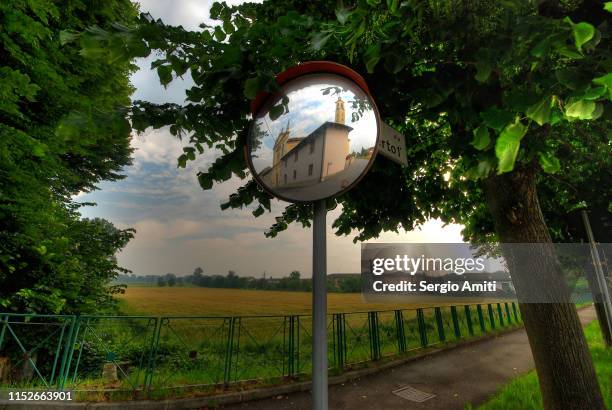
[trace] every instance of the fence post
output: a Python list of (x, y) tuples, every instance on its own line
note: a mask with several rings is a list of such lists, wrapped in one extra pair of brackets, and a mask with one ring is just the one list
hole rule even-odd
[(405, 331), (404, 326), (403, 315), (401, 310), (395, 310), (396, 333), (398, 344), (398, 353), (405, 353), (406, 349)]
[(489, 302), (488, 307), (488, 313), (491, 325), (491, 329), (494, 330), (496, 326), (495, 327), (495, 322), (493, 309), (491, 304)]
[(465, 315), (469, 333), (472, 337), (474, 335), (474, 331), (472, 321), (470, 307), (469, 305), (465, 305), (464, 307)]
[(0, 350), (1, 350), (3, 345), (6, 329), (8, 325), (9, 317), (8, 315), (4, 315), (2, 320), (0, 321), (2, 324), (2, 328), (0, 331)]
[(334, 321), (334, 331), (335, 335), (334, 340), (335, 346), (336, 364), (339, 369), (344, 368), (346, 362), (345, 351), (345, 344), (346, 344), (344, 328), (344, 313), (337, 313), (333, 315)]
[(505, 310), (508, 323), (510, 325), (512, 324), (512, 320), (510, 312), (508, 303), (506, 302), (504, 302)]
[(457, 339), (461, 339), (461, 334), (458, 319), (457, 311), (455, 306), (451, 306), (451, 315), (453, 323), (454, 330), (455, 336)]
[[(283, 325), (283, 368), (282, 372), (283, 376), (292, 376), (293, 372), (293, 339), (292, 341), (293, 333), (292, 335), (293, 316), (284, 316)], [(287, 360), (286, 372), (285, 369), (285, 357)]]
[(424, 314), (422, 308), (418, 308), (417, 311), (417, 320), (420, 339), (420, 342), (422, 347), (426, 347), (428, 344), (427, 336), (427, 332), (425, 323)]
[(72, 361), (74, 353), (74, 347), (76, 343), (80, 329), (81, 325), (81, 317), (79, 316), (74, 317), (75, 322), (75, 326), (71, 342), (70, 340), (69, 351), (66, 366), (63, 384), (62, 383), (62, 388), (64, 387), (69, 378), (69, 374)]
[(377, 312), (368, 312), (369, 332), (370, 343), (371, 353), (372, 360), (376, 360), (380, 359), (380, 344), (379, 335), (378, 320), (378, 316)]
[[(81, 357), (83, 350), (83, 343), (81, 343), (79, 349), (79, 354), (78, 354), (73, 373), (72, 383), (74, 384), (76, 381), (78, 369), (80, 363)], [(84, 335), (87, 330), (88, 325), (89, 323), (89, 319), (87, 319), (85, 323), (85, 330), (82, 337), (84, 338)], [(81, 325), (79, 321), (79, 330), (81, 326)], [(77, 334), (77, 339), (78, 337), (78, 332)], [(145, 372), (145, 376), (146, 378), (146, 374)], [(76, 338), (75, 341), (76, 343)]]
[(516, 323), (519, 323), (519, 319), (518, 317), (517, 310), (515, 302), (512, 302), (512, 307), (514, 316)]
[(499, 319), (500, 327), (504, 327), (505, 326), (503, 316), (503, 312), (500, 303), (497, 303), (497, 307)]
[(229, 318), (228, 335), (226, 350), (225, 360), (224, 375), (224, 384), (227, 385), (229, 384), (231, 376), (231, 364), (233, 353), (233, 343), (235, 328), (235, 324), (236, 318), (234, 317)]
[(440, 307), (435, 307), (435, 315), (437, 326), (439, 338), (440, 343), (445, 341), (445, 336), (441, 311)]
[(63, 390), (68, 372), (66, 366), (68, 359), (68, 354), (70, 350), (70, 345), (72, 342), (72, 347), (74, 346), (74, 342), (72, 341), (75, 325), (76, 319), (73, 315), (71, 322), (66, 341), (66, 343), (64, 346), (64, 351), (62, 357), (60, 369), (58, 377), (59, 381), (59, 386), (60, 390)]
[[(52, 386), (55, 380), (55, 376), (57, 368), (57, 363), (59, 359), (60, 354), (65, 331), (67, 326), (67, 322), (65, 320), (62, 324), (61, 332), (60, 335), (55, 352), (51, 374), (50, 378), (49, 385)], [(0, 344), (0, 349), (1, 347), (1, 342)]]
[(482, 307), (479, 303), (477, 306), (477, 311), (479, 322), (480, 327), (483, 334), (486, 333), (486, 329), (485, 324), (484, 317), (482, 309)]
[(151, 388), (156, 362), (157, 352), (159, 348), (159, 344), (161, 335), (161, 329), (165, 322), (169, 324), (169, 318), (157, 317), (155, 323), (154, 334), (151, 343), (150, 357), (151, 357), (149, 368), (148, 379), (145, 378), (145, 387), (149, 393)]
[(296, 347), (296, 316), (292, 315), (294, 316), (290, 316), (289, 325), (289, 340), (290, 344), (289, 349), (289, 366), (288, 371), (290, 376), (294, 376), (297, 372), (296, 363), (296, 353), (295, 355)]
[(296, 365), (295, 370), (296, 368), (296, 374), (299, 373), (300, 369), (300, 315), (296, 316), (296, 322), (295, 326), (296, 332), (296, 352), (295, 361)]

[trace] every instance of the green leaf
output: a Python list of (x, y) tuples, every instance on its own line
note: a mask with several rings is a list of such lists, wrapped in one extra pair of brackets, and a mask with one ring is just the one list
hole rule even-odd
[(528, 128), (528, 127), (517, 120), (517, 121), (508, 125), (504, 128), (496, 142), (495, 150), (496, 156), (498, 159), (498, 174), (513, 171), (520, 146), (520, 141), (526, 133)]
[(604, 3), (604, 10), (605, 10), (612, 13), (612, 2), (608, 2)]
[(270, 109), (269, 114), (270, 119), (273, 121), (274, 121), (280, 117), (283, 114), (284, 110), (284, 106), (280, 104), (275, 106), (274, 106)]
[(262, 87), (262, 82), (260, 77), (253, 77), (255, 78), (250, 78), (245, 81), (244, 91), (244, 95), (248, 98), (250, 99), (254, 99), (259, 92), (261, 91)]
[(587, 42), (592, 39), (595, 33), (595, 28), (590, 23), (583, 22), (572, 25), (572, 29), (576, 47), (579, 50), (581, 50), (583, 44)]
[(598, 87), (590, 87), (579, 97), (586, 100), (596, 100), (603, 96), (606, 92), (608, 87), (602, 86)]
[(211, 7), (210, 10), (209, 15), (210, 13), (210, 18), (215, 20), (219, 19), (222, 10), (224, 9), (225, 5), (222, 3), (218, 2), (214, 2)]
[(557, 52), (561, 55), (570, 59), (582, 59), (583, 55), (579, 52), (574, 49), (564, 45), (556, 48)]
[(225, 31), (224, 33), (220, 26), (216, 26), (214, 30), (214, 36), (217, 40), (221, 42), (221, 41), (225, 40), (226, 36)]
[(492, 69), (491, 64), (487, 61), (482, 60), (484, 61), (478, 61), (476, 64), (476, 69), (477, 71), (475, 75), (475, 79), (480, 82), (486, 82), (489, 77), (491, 73)]
[(213, 181), (211, 176), (209, 174), (205, 173), (199, 173), (198, 176), (198, 181), (202, 189), (206, 190), (211, 189), (213, 185)]
[(489, 174), (493, 168), (492, 163), (488, 160), (484, 160), (480, 161), (477, 167), (477, 174), (479, 178), (486, 178)]
[(603, 104), (601, 103), (596, 103), (596, 105), (595, 109), (592, 114), (592, 120), (595, 120), (602, 116), (602, 115), (604, 111)]
[(526, 116), (534, 121), (541, 126), (545, 124), (550, 122), (552, 102), (552, 97), (550, 96), (545, 97), (537, 103), (529, 107), (526, 111)]
[(32, 155), (36, 157), (41, 158), (45, 156), (45, 148), (43, 144), (38, 143), (34, 145), (32, 149)]
[(480, 115), (486, 125), (498, 131), (500, 131), (509, 123), (513, 120), (514, 116), (513, 114), (507, 111), (498, 109), (497, 107), (492, 107), (481, 113)]
[(314, 35), (311, 40), (311, 47), (316, 51), (317, 51), (321, 50), (330, 37), (331, 33), (327, 34), (320, 32)]
[(77, 32), (72, 30), (62, 30), (59, 35), (60, 43), (62, 46), (77, 39), (80, 35), (81, 34)]
[(387, 5), (389, 9), (389, 10), (392, 14), (396, 12), (398, 8), (399, 4), (399, 0), (387, 0)]
[(233, 33), (234, 31), (234, 27), (231, 22), (230, 20), (227, 20), (223, 22), (223, 30), (227, 33)]
[(80, 36), (80, 43), (81, 49), (79, 52), (83, 57), (90, 58), (98, 58), (104, 55), (106, 51), (101, 45), (99, 41), (93, 35), (86, 33)]
[(603, 76), (599, 77), (598, 77), (592, 80), (593, 83), (598, 85), (602, 85), (606, 87), (609, 91), (612, 91), (612, 73), (609, 73)]
[(539, 58), (546, 54), (550, 48), (551, 44), (551, 40), (547, 37), (535, 45), (530, 52), (532, 56)]
[(160, 82), (164, 87), (172, 81), (172, 66), (170, 65), (162, 65), (158, 67), (157, 66), (158, 77), (159, 75)]
[(488, 129), (485, 125), (481, 125), (473, 131), (474, 136), (471, 145), (478, 150), (484, 150), (490, 143), (490, 138)]
[(259, 216), (263, 215), (265, 210), (264, 209), (260, 204), (252, 213), (255, 217), (259, 217)]
[(335, 10), (335, 14), (337, 19), (340, 24), (344, 25), (347, 21), (351, 13), (349, 9), (343, 8), (341, 9), (337, 9)]
[(485, 159), (480, 161), (477, 165), (472, 167), (466, 171), (465, 175), (468, 179), (473, 180), (478, 180), (483, 179), (488, 177), (490, 173), (493, 168), (493, 165), (490, 159)]
[(596, 106), (595, 102), (581, 99), (579, 100), (570, 99), (565, 107), (565, 116), (574, 119), (592, 119)]
[(364, 55), (364, 60), (366, 67), (368, 73), (373, 73), (376, 66), (380, 59), (380, 53), (381, 49), (380, 44), (372, 44), (366, 51)]
[(187, 159), (188, 161), (187, 155), (183, 154), (181, 155), (180, 155), (177, 161), (178, 162), (177, 167), (184, 168), (186, 167)]
[(582, 71), (578, 69), (574, 68), (566, 68), (555, 71), (555, 76), (559, 82), (559, 83), (572, 90), (577, 90), (587, 86), (591, 79), (585, 77)]
[(188, 159), (193, 161), (196, 158), (195, 153), (195, 148), (191, 147), (184, 147), (183, 150), (187, 156)]
[(543, 170), (547, 173), (554, 174), (560, 170), (560, 162), (558, 158), (553, 154), (549, 152), (544, 153), (540, 153), (539, 158), (539, 162)]
[(558, 107), (556, 107), (552, 110), (551, 115), (550, 125), (554, 125), (560, 122), (565, 119), (564, 118), (563, 114), (561, 111)]

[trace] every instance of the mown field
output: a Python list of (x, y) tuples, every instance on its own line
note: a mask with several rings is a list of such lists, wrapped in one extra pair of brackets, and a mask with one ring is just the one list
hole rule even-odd
[[(128, 286), (125, 294), (118, 296), (122, 311), (127, 314), (163, 316), (168, 315), (189, 316), (278, 315), (301, 314), (310, 314), (312, 294), (308, 292), (295, 292), (231, 289), (223, 289), (192, 287), (158, 287)], [(428, 306), (428, 304), (401, 304), (367, 303), (363, 301), (361, 293), (328, 293), (328, 311), (332, 313), (398, 309), (408, 309)]]

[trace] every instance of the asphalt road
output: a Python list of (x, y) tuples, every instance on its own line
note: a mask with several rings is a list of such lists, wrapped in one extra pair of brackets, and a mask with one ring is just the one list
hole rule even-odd
[[(347, 409), (376, 409), (464, 409), (465, 404), (469, 402), (475, 405), (483, 403), (503, 385), (513, 378), (534, 368), (534, 364), (525, 331), (521, 329), (497, 337), (439, 353), (380, 373), (359, 379), (351, 383), (329, 387), (329, 408), (334, 410)], [(309, 392), (304, 392), (224, 407), (228, 409), (272, 409), (276, 410), (289, 409), (311, 409), (311, 398)], [(416, 403), (392, 394), (393, 390), (408, 386), (437, 396), (422, 403)], [(594, 309), (590, 307), (579, 311), (582, 323), (586, 324), (596, 318)]]

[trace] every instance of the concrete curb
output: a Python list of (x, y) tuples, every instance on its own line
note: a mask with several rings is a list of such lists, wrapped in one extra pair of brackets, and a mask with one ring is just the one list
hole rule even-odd
[[(204, 407), (212, 407), (256, 400), (299, 392), (309, 391), (311, 387), (311, 380), (283, 385), (226, 393), (219, 395), (160, 400), (142, 400), (107, 402), (68, 402), (64, 403), (52, 402), (19, 402), (4, 400), (0, 400), (0, 410), (11, 410), (16, 409), (39, 410), (69, 409), (140, 410), (200, 409)], [(494, 333), (446, 345), (442, 348), (431, 348), (421, 353), (408, 357), (402, 358), (370, 367), (350, 371), (329, 378), (329, 385), (342, 384), (412, 362), (425, 359), (430, 356), (458, 348), (472, 345), (523, 329), (523, 326), (504, 330)]]

